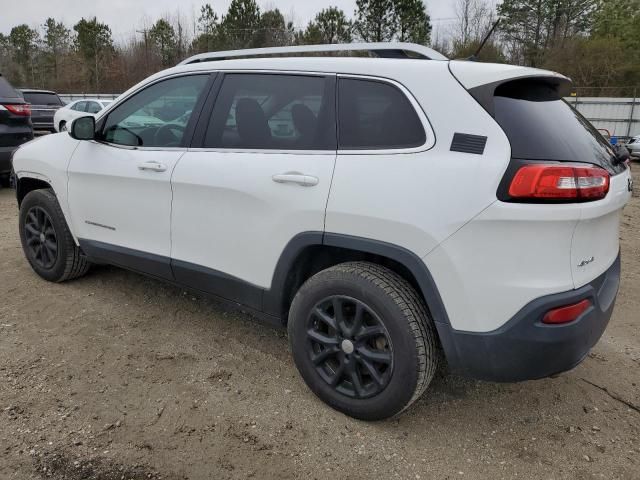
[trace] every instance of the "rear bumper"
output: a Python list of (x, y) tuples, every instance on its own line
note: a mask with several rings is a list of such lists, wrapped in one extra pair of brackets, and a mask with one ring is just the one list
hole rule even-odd
[[(506, 382), (528, 380), (546, 377), (569, 370), (579, 364), (601, 337), (611, 317), (620, 281), (620, 255), (604, 274), (577, 290), (541, 297), (528, 304), (509, 321), (497, 330), (485, 333), (458, 331), (445, 324), (437, 323), (438, 331), (451, 371), (482, 380)], [(579, 302), (584, 299), (590, 299), (593, 306), (573, 322), (563, 325), (547, 325), (540, 322), (546, 312), (556, 307)]]

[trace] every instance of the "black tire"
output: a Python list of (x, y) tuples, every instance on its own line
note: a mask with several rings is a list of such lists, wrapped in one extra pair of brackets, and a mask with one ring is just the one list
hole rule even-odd
[(59, 132), (63, 132), (67, 130), (67, 126), (66, 128), (67, 122), (65, 121), (61, 121), (59, 125)]
[(9, 174), (5, 175), (0, 175), (0, 187), (3, 188), (10, 188), (11, 186), (11, 178)]
[[(64, 215), (52, 190), (48, 189), (30, 191), (23, 200), (20, 207), (19, 222), (20, 237), (24, 253), (34, 271), (43, 279), (53, 282), (62, 282), (83, 276), (89, 270), (90, 264), (86, 257), (76, 245), (67, 225)], [(55, 248), (51, 247), (55, 243)]]
[[(332, 267), (313, 276), (298, 290), (290, 309), (288, 327), (290, 345), (296, 365), (307, 385), (322, 400), (335, 409), (355, 418), (366, 420), (380, 420), (402, 412), (423, 394), (437, 370), (439, 358), (435, 328), (423, 301), (407, 281), (387, 268), (369, 262), (349, 262)], [(380, 363), (371, 370), (371, 358), (385, 359), (391, 357), (390, 364)], [(331, 318), (338, 318), (336, 307), (342, 312), (345, 321), (336, 323)], [(362, 332), (380, 331), (379, 336), (373, 340)], [(363, 311), (356, 327), (357, 311)], [(328, 358), (315, 365), (312, 356), (317, 360)], [(338, 323), (351, 328), (337, 328)]]

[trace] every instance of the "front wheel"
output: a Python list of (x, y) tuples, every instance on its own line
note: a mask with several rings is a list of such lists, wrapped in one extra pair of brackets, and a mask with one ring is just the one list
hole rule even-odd
[(61, 121), (59, 125), (59, 132), (63, 132), (67, 131), (67, 125), (66, 121)]
[(437, 368), (438, 360), (436, 333), (423, 301), (407, 281), (389, 269), (367, 262), (350, 262), (333, 267), (316, 274), (304, 284), (294, 298), (290, 311), (288, 325), (290, 344), (296, 365), (306, 383), (315, 394), (332, 407), (350, 416), (365, 420), (379, 420), (398, 414), (419, 398), (431, 381)]
[(54, 282), (61, 282), (82, 276), (88, 271), (90, 265), (87, 259), (77, 246), (70, 232), (59, 204), (51, 189), (30, 191), (21, 202), (19, 218), (20, 237), (24, 253), (32, 268), (38, 275), (46, 280)]

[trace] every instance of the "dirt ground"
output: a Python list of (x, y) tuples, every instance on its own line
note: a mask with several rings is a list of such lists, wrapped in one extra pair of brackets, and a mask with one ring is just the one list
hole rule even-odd
[[(589, 357), (576, 369), (557, 378), (517, 384), (494, 384), (441, 375), (418, 402), (397, 419), (374, 423), (357, 422), (330, 409), (314, 397), (298, 376), (287, 348), (286, 333), (255, 322), (248, 316), (222, 305), (132, 273), (109, 267), (94, 268), (86, 278), (63, 285), (46, 283), (31, 271), (22, 255), (17, 230), (17, 209), (12, 190), (0, 190), (0, 479), (272, 479), (376, 478), (437, 479), (572, 479), (603, 478), (640, 479), (640, 189), (624, 213), (622, 229), (623, 280), (611, 324)], [(635, 164), (636, 184), (640, 186), (640, 165)]]

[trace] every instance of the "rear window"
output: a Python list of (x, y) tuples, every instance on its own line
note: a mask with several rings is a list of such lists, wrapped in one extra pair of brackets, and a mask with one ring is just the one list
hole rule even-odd
[(339, 82), (339, 148), (354, 150), (412, 148), (422, 146), (426, 141), (426, 135), (421, 121), (407, 97), (396, 87), (388, 83), (378, 81), (349, 79), (341, 78)]
[(0, 97), (9, 98), (20, 98), (20, 96), (4, 77), (0, 76)]
[(625, 166), (614, 167), (612, 161), (615, 154), (610, 144), (584, 117), (559, 96), (555, 87), (544, 83), (527, 80), (520, 80), (503, 84), (496, 89), (494, 98), (495, 118), (505, 132), (511, 144), (513, 158), (528, 160), (544, 160), (594, 163), (613, 171)]
[(52, 105), (59, 106), (64, 105), (60, 99), (57, 95), (52, 93), (30, 92), (23, 92), (24, 99), (29, 103), (33, 105)]

